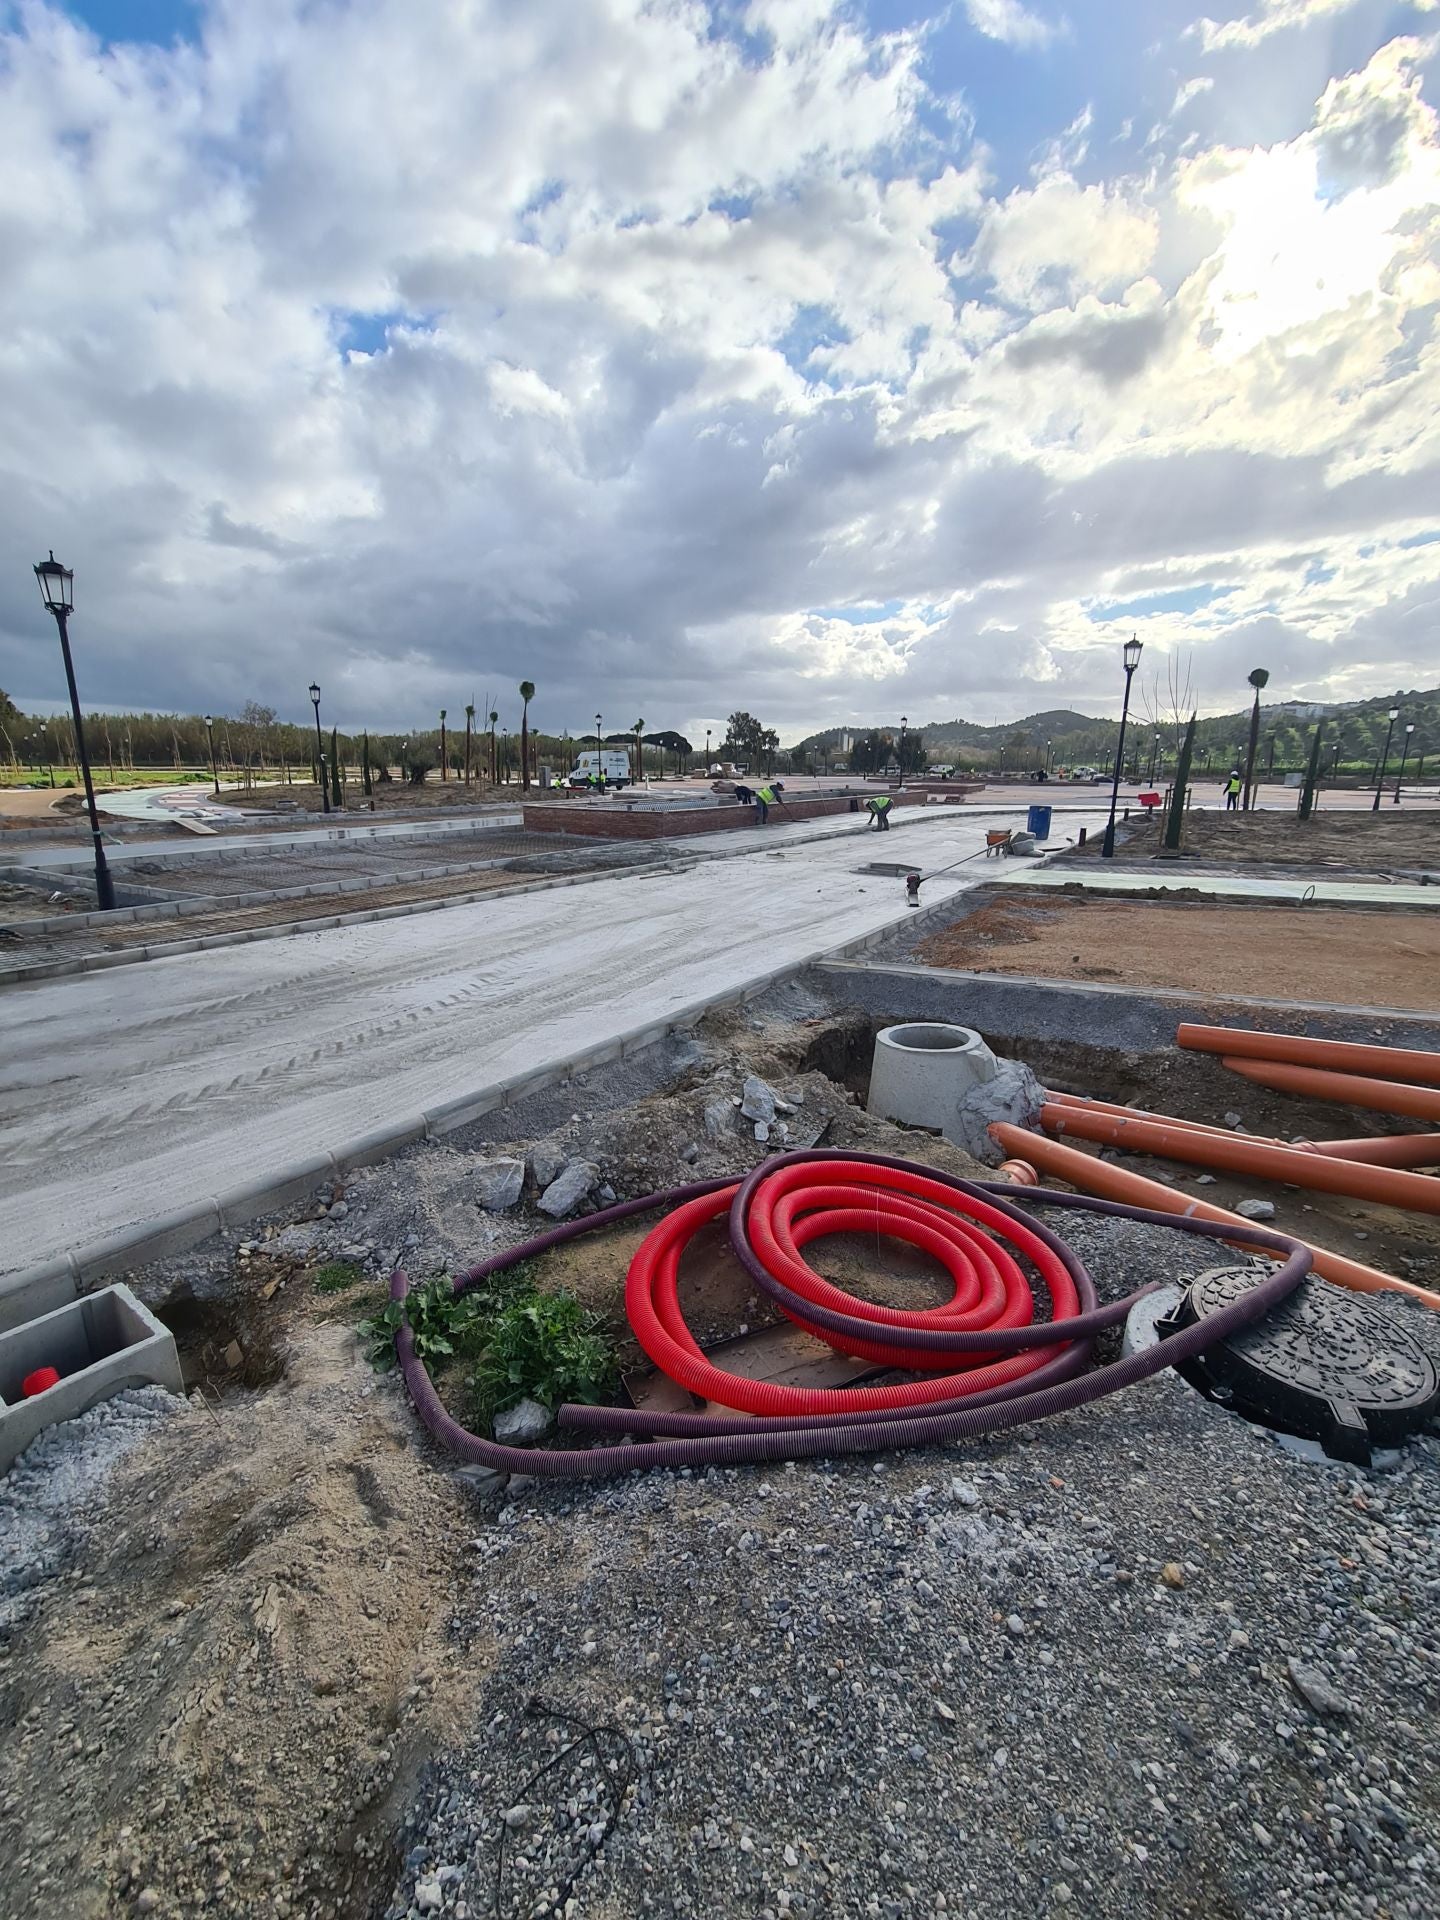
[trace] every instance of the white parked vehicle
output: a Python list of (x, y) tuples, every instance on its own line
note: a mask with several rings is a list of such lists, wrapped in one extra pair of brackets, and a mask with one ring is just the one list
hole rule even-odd
[(567, 785), (578, 788), (589, 788), (593, 782), (597, 783), (602, 772), (607, 787), (618, 791), (631, 783), (631, 771), (628, 751), (607, 749), (602, 752), (592, 750), (578, 754), (575, 767), (568, 776)]

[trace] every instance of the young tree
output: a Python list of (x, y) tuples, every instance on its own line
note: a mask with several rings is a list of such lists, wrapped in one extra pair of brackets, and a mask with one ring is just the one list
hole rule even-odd
[(1163, 843), (1166, 848), (1178, 851), (1180, 846), (1186, 795), (1189, 782), (1192, 758), (1194, 750), (1197, 716), (1192, 712), (1180, 747), (1170, 806), (1167, 816)]
[(344, 805), (342, 776), (339, 762), (337, 729), (332, 728), (330, 739), (331, 785), (332, 806), (337, 810), (343, 810)]
[(497, 784), (499, 779), (496, 735), (496, 729), (499, 718), (498, 710), (491, 709), (489, 713), (491, 780), (492, 784)]
[(521, 753), (522, 771), (522, 791), (528, 792), (530, 785), (530, 772), (528, 706), (536, 691), (534, 683), (526, 680), (519, 684), (519, 690), (522, 700)]
[(473, 701), (465, 707), (466, 725), (464, 767), (464, 782), (467, 788), (471, 786), (472, 772), (472, 750), (473, 728), (476, 709)]
[(1307, 771), (1298, 809), (1298, 818), (1302, 821), (1309, 820), (1313, 814), (1318, 786), (1321, 743), (1323, 721), (1315, 725)]

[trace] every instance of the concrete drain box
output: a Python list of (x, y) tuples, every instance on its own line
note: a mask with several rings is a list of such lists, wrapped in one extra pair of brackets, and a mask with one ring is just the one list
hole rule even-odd
[[(113, 1284), (0, 1334), (0, 1475), (43, 1429), (77, 1416), (127, 1388), (157, 1384), (183, 1395), (183, 1377), (173, 1336), (123, 1284)], [(59, 1382), (27, 1400), (21, 1391), (24, 1378), (42, 1367), (55, 1367), (61, 1376)]]

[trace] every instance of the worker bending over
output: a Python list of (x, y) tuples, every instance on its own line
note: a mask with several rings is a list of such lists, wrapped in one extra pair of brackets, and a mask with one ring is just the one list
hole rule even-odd
[(776, 803), (778, 796), (778, 786), (765, 785), (758, 788), (755, 793), (755, 802), (757, 810), (757, 824), (764, 826), (767, 822), (769, 806)]
[(870, 814), (874, 829), (878, 831), (889, 831), (889, 813), (894, 801), (890, 795), (877, 795), (869, 798), (866, 803), (867, 810)]

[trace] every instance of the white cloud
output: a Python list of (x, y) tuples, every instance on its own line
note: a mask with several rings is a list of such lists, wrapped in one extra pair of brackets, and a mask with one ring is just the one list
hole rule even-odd
[(1053, 23), (1030, 11), (1018, 0), (965, 0), (965, 9), (972, 26), (984, 36), (1019, 49), (1038, 49), (1065, 35), (1069, 30), (1063, 21)]
[[(1262, 0), (1253, 14), (1223, 23), (1202, 17), (1190, 31), (1198, 33), (1205, 52), (1230, 49), (1253, 49), (1274, 35), (1295, 28), (1312, 25), (1326, 18), (1346, 12), (1361, 4), (1361, 0)], [(1407, 0), (1414, 10), (1424, 12), (1440, 8), (1440, 0)]]
[[(21, 554), (54, 548), (79, 571), (86, 698), (218, 710), (254, 696), (299, 713), (313, 673), (345, 720), (401, 726), (473, 692), (535, 678), (541, 725), (622, 707), (687, 727), (744, 704), (790, 731), (887, 707), (935, 713), (1111, 698), (1104, 603), (1183, 577), (1224, 586), (1201, 611), (1133, 616), (1225, 677), (1261, 620), (1287, 673), (1346, 691), (1426, 677), (1440, 546), (1399, 544), (1440, 524), (1440, 133), (1418, 85), (1423, 43), (1394, 39), (1356, 73), (1322, 70), (1310, 123), (1290, 133), (1203, 144), (1130, 175), (1086, 107), (1043, 144), (1034, 176), (1001, 180), (983, 137), (1007, 103), (930, 94), (921, 33), (878, 33), (840, 0), (755, 0), (743, 17), (690, 0), (475, 0), (465, 9), (416, 9), (405, 0), (217, 0), (198, 46), (105, 49), (65, 14), (36, 5), (0, 41), (0, 514)], [(37, 641), (32, 581), (14, 565), (0, 579), (0, 685), (23, 703), (55, 697), (55, 660)]]

